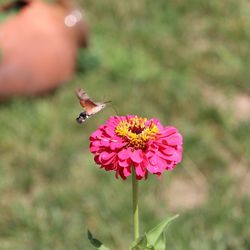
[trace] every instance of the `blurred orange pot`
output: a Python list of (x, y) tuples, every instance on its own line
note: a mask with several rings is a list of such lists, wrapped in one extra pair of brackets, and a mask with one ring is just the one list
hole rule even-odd
[[(13, 96), (42, 94), (54, 89), (70, 78), (74, 72), (76, 55), (78, 47), (87, 45), (88, 30), (83, 17), (80, 11), (72, 6), (69, 1), (61, 0), (54, 4), (50, 4), (37, 0), (23, 0), (15, 2), (16, 7), (22, 8), (16, 14), (6, 19), (0, 26), (0, 99), (4, 99)], [(13, 6), (3, 6), (1, 11), (5, 11)]]

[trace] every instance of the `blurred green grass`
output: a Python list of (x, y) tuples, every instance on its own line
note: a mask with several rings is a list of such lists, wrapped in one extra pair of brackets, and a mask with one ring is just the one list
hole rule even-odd
[[(141, 231), (151, 228), (163, 218), (174, 213), (181, 213), (180, 217), (168, 230), (168, 249), (231, 250), (250, 249), (250, 223), (248, 214), (250, 209), (249, 188), (250, 136), (249, 115), (239, 119), (234, 101), (236, 97), (249, 96), (250, 38), (250, 5), (247, 0), (207, 1), (192, 0), (188, 1), (142, 1), (82, 0), (91, 28), (91, 41), (88, 51), (79, 51), (77, 74), (71, 82), (59, 89), (56, 93), (45, 98), (31, 99), (18, 98), (0, 106), (0, 250), (61, 250), (92, 249), (87, 240), (87, 229), (113, 249), (126, 249), (132, 238), (130, 216), (131, 208), (130, 181), (115, 180), (113, 175), (98, 169), (88, 149), (88, 138), (91, 132), (111, 115), (132, 113), (147, 117), (157, 117), (165, 124), (171, 124), (179, 128), (184, 137), (184, 160), (174, 171), (167, 173), (159, 180), (153, 177), (141, 182)], [(112, 104), (102, 112), (90, 119), (82, 126), (76, 125), (75, 118), (81, 110), (73, 92), (76, 87), (82, 87), (96, 100), (112, 100)], [(180, 190), (174, 193), (171, 188), (177, 180)], [(194, 198), (197, 191), (202, 197), (202, 202)], [(186, 181), (191, 189), (185, 190)]]

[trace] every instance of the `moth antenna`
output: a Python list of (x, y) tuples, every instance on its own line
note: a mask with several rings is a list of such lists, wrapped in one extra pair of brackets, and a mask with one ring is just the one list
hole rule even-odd
[[(112, 108), (115, 112), (117, 116), (118, 114), (118, 113), (116, 109), (115, 109), (113, 105), (111, 105)], [(113, 102), (111, 101), (110, 99), (109, 101), (104, 101), (103, 103), (105, 104)]]
[(110, 101), (104, 101), (104, 104), (111, 103), (113, 101), (108, 100)]
[[(111, 102), (113, 101), (107, 100), (109, 101), (105, 101), (102, 103), (106, 104)], [(107, 99), (106, 98), (106, 96), (104, 96), (103, 100)]]

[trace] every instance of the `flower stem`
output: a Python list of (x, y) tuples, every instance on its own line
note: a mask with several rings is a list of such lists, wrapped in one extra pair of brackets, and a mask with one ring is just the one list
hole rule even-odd
[(132, 184), (133, 202), (133, 222), (134, 236), (134, 240), (138, 238), (139, 236), (139, 217), (138, 200), (138, 180), (136, 178), (135, 170), (133, 166), (132, 168)]

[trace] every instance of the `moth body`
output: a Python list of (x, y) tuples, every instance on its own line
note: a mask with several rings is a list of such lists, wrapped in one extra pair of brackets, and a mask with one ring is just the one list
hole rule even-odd
[(86, 114), (86, 111), (83, 112), (82, 111), (76, 119), (76, 121), (80, 124), (81, 124), (86, 121), (86, 119), (90, 118), (88, 117), (90, 116)]

